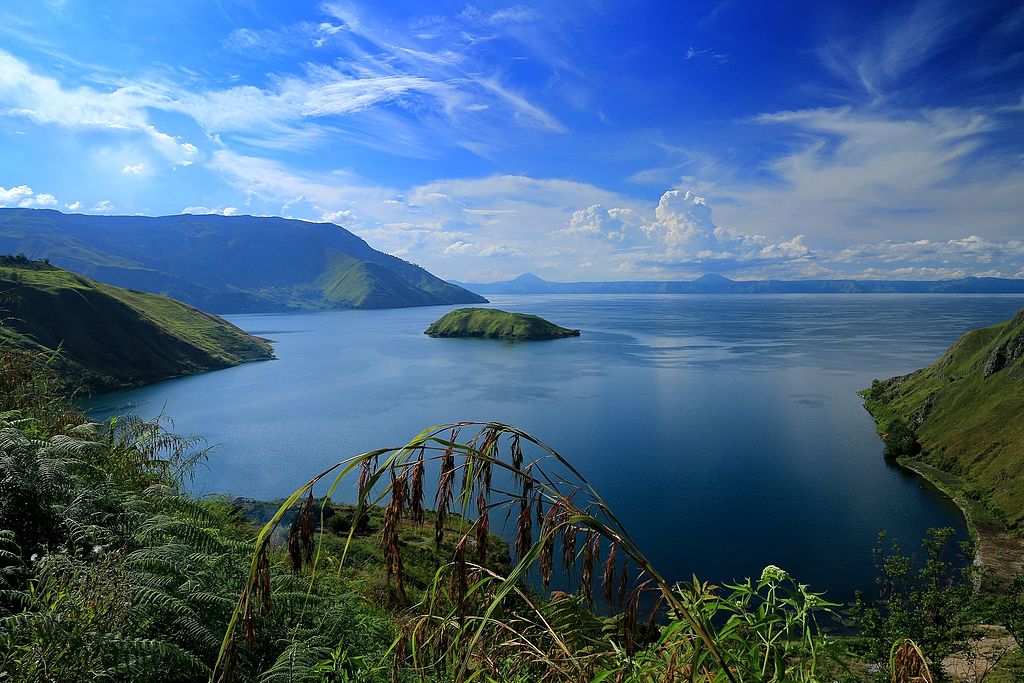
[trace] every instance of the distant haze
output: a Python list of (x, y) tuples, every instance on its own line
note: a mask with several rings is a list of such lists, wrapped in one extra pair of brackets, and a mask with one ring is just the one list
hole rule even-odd
[(707, 274), (692, 280), (683, 280), (560, 282), (547, 281), (533, 274), (527, 273), (511, 280), (486, 283), (456, 283), (478, 294), (748, 294), (810, 293), (819, 294), (868, 293), (1024, 293), (1024, 279), (980, 278), (971, 277), (951, 280), (794, 279), (790, 280), (732, 280), (716, 274)]

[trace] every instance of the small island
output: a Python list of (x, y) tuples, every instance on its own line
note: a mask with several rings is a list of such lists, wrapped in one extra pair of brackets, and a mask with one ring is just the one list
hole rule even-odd
[(430, 325), (424, 333), (432, 337), (475, 337), (523, 341), (530, 340), (548, 340), (580, 335), (580, 330), (564, 328), (537, 316), (519, 313), (513, 313), (497, 309), (473, 308), (462, 308), (448, 313)]

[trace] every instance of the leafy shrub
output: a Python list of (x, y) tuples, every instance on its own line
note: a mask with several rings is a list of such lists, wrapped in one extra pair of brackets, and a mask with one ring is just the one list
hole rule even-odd
[(974, 570), (967, 547), (954, 548), (951, 542), (955, 532), (952, 528), (931, 529), (922, 544), (925, 559), (916, 570), (913, 558), (903, 554), (898, 540), (893, 539), (887, 547), (885, 534), (880, 535), (875, 551), (877, 598), (872, 599), (858, 592), (851, 613), (854, 624), (858, 627), (861, 652), (882, 670), (887, 667), (893, 643), (909, 639), (915, 643), (934, 666), (938, 667), (944, 657), (965, 650), (974, 634), (975, 624), (970, 611), (974, 598)]
[(916, 455), (921, 452), (921, 447), (913, 430), (902, 418), (892, 418), (884, 424), (880, 431), (885, 444), (884, 457), (891, 458)]

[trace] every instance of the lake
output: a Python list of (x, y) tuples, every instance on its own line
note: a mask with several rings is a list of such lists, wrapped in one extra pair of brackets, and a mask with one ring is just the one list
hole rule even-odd
[[(760, 574), (765, 564), (777, 564), (837, 601), (849, 599), (854, 589), (872, 587), (872, 546), (882, 529), (915, 549), (929, 527), (952, 526), (966, 536), (959, 510), (922, 480), (886, 463), (872, 421), (855, 392), (880, 379), (928, 365), (965, 331), (1009, 319), (1024, 303), (1021, 296), (923, 295), (623, 296), (493, 296), (496, 307), (537, 314), (583, 333), (579, 338), (522, 343), (472, 339), (431, 339), (421, 332), (451, 307), (225, 316), (244, 330), (273, 339), (279, 360), (252, 364), (97, 397), (86, 406), (97, 417), (129, 407), (149, 417), (161, 411), (174, 418), (176, 431), (202, 435), (215, 447), (194, 481), (194, 492), (261, 498), (282, 497), (332, 462), (376, 447), (400, 445), (430, 424), (463, 420), (494, 420), (519, 425), (566, 455), (592, 482), (660, 570), (671, 579), (688, 580), (692, 573), (716, 582)], [(354, 482), (339, 497), (353, 496)]]

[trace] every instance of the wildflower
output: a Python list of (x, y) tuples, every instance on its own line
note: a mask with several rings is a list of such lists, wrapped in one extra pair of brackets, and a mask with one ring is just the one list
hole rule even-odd
[(774, 565), (767, 565), (764, 569), (760, 578), (760, 582), (770, 582), (779, 583), (789, 578), (788, 572)]

